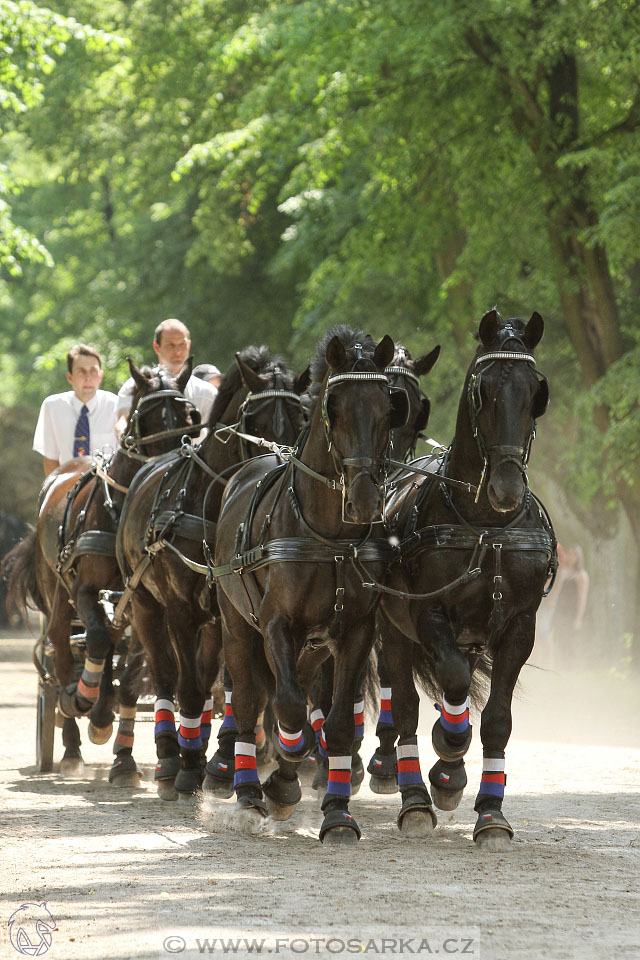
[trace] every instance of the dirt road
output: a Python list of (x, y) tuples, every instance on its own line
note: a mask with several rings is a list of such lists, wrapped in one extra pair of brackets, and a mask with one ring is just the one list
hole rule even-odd
[[(3, 736), (0, 771), (1, 913), (0, 955), (7, 959), (21, 956), (15, 946), (17, 923), (8, 921), (22, 904), (46, 904), (56, 928), (40, 927), (41, 955), (62, 960), (153, 958), (270, 954), (283, 956), (384, 955), (492, 958), (640, 958), (640, 764), (638, 688), (618, 677), (584, 678), (571, 692), (562, 676), (528, 669), (514, 713), (514, 732), (507, 754), (508, 785), (505, 812), (517, 832), (509, 854), (483, 854), (472, 844), (473, 801), (480, 774), (479, 738), (471, 745), (468, 794), (454, 814), (442, 813), (433, 840), (402, 841), (395, 825), (398, 797), (377, 797), (365, 786), (351, 806), (364, 834), (356, 848), (338, 852), (323, 847), (316, 839), (322, 815), (309, 789), (292, 820), (257, 838), (226, 831), (229, 807), (202, 823), (191, 807), (158, 801), (151, 778), (153, 757), (152, 724), (144, 724), (135, 755), (148, 778), (139, 790), (113, 790), (105, 779), (111, 762), (110, 746), (89, 745), (83, 724), (83, 754), (88, 763), (85, 781), (62, 781), (57, 773), (39, 775), (34, 765), (36, 683), (28, 639), (0, 639), (0, 708)], [(425, 772), (432, 762), (428, 737), (420, 741)], [(425, 706), (422, 733), (429, 731), (434, 713)], [(45, 908), (30, 908), (30, 923), (38, 914), (46, 920)], [(372, 739), (367, 737), (364, 754), (370, 756)], [(24, 954), (37, 955), (25, 943)]]

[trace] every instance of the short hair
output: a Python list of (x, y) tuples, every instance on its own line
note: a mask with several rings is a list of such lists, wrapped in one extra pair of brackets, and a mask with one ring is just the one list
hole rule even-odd
[(190, 339), (190, 333), (186, 325), (181, 321), (175, 318), (168, 318), (160, 323), (156, 328), (154, 335), (154, 341), (160, 345), (162, 334), (165, 330), (172, 329), (184, 329), (187, 339)]
[(73, 364), (76, 358), (81, 355), (94, 357), (98, 362), (101, 369), (102, 367), (102, 363), (100, 355), (94, 347), (84, 344), (76, 344), (67, 352), (67, 365), (69, 374), (73, 372)]

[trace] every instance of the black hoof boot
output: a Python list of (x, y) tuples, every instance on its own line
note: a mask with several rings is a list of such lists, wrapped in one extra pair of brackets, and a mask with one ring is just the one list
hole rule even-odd
[(109, 773), (109, 782), (113, 785), (119, 787), (139, 787), (141, 783), (141, 779), (140, 772), (133, 757), (129, 755), (116, 755)]
[(275, 741), (275, 748), (278, 755), (287, 761), (295, 763), (302, 761), (311, 753), (315, 746), (315, 733), (311, 725), (306, 721), (302, 729), (303, 736), (303, 741), (298, 750), (294, 753), (288, 751), (283, 748), (278, 737)]
[(290, 818), (302, 796), (300, 781), (297, 776), (293, 779), (286, 779), (279, 770), (274, 770), (262, 785), (262, 788), (269, 814), (273, 819), (282, 821)]
[(472, 737), (472, 728), (470, 725), (463, 734), (450, 733), (445, 730), (437, 719), (432, 730), (432, 742), (434, 750), (441, 759), (449, 762), (453, 762), (463, 757), (466, 753), (470, 745)]
[(181, 768), (181, 757), (178, 755), (159, 759), (156, 764), (154, 772), (154, 780), (157, 784), (158, 796), (165, 801), (176, 801), (179, 795), (175, 789), (175, 779)]
[(415, 786), (402, 792), (403, 803), (397, 819), (398, 828), (405, 837), (412, 838), (424, 838), (431, 835), (437, 823), (437, 818), (431, 802), (431, 798), (426, 788)]
[(223, 756), (218, 750), (206, 765), (203, 791), (220, 799), (230, 799), (233, 794), (235, 763), (234, 757)]
[(397, 759), (396, 752), (385, 754), (381, 753), (379, 748), (377, 748), (367, 767), (367, 771), (370, 775), (370, 787), (373, 792), (379, 794), (391, 794), (398, 792), (397, 771)]
[(463, 795), (464, 788), (467, 784), (467, 779), (464, 762), (461, 758), (453, 764), (440, 759), (431, 769), (429, 773), (429, 780), (431, 785), (434, 804), (441, 810), (453, 810), (457, 808)]
[(202, 774), (200, 768), (181, 768), (175, 778), (174, 787), (179, 796), (179, 801), (185, 803), (193, 803), (202, 786)]
[(320, 829), (319, 837), (320, 841), (328, 845), (354, 845), (361, 837), (361, 831), (355, 819), (347, 810), (337, 809), (332, 809), (327, 811)]
[(511, 826), (499, 809), (487, 809), (480, 812), (474, 828), (473, 839), (478, 847), (490, 852), (505, 852), (511, 849), (514, 832)]
[(60, 691), (58, 704), (58, 708), (63, 717), (70, 718), (76, 718), (86, 716), (91, 710), (94, 704), (77, 693), (77, 683), (73, 682)]

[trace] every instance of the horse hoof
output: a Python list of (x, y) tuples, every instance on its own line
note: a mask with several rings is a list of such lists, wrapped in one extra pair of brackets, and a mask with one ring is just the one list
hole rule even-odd
[(328, 810), (325, 816), (319, 834), (320, 841), (332, 845), (351, 845), (358, 842), (361, 837), (361, 832), (353, 816), (347, 811), (340, 809)]
[(460, 790), (454, 792), (442, 790), (432, 784), (431, 789), (432, 798), (436, 807), (441, 810), (448, 811), (456, 809), (461, 801), (464, 791)]
[(284, 804), (276, 801), (265, 795), (266, 804), (269, 816), (274, 820), (279, 821), (286, 821), (291, 817), (296, 809), (297, 804)]
[(207, 774), (204, 779), (203, 788), (204, 792), (219, 799), (230, 799), (233, 795), (234, 790), (233, 781), (221, 780), (214, 777), (210, 774)]
[(85, 774), (85, 770), (84, 763), (81, 757), (64, 757), (60, 763), (60, 773), (62, 777), (69, 779), (76, 779), (83, 778)]
[(113, 730), (113, 724), (103, 727), (95, 726), (90, 720), (88, 728), (88, 736), (90, 741), (95, 744), (105, 744), (110, 740)]
[(512, 847), (512, 841), (507, 831), (503, 829), (496, 829), (492, 830), (485, 830), (478, 835), (475, 841), (478, 848), (490, 853), (500, 853), (509, 852)]
[(187, 806), (196, 806), (200, 797), (200, 792), (185, 792), (176, 790), (178, 801), (180, 805)]
[(322, 842), (328, 846), (338, 845), (343, 846), (355, 846), (358, 842), (359, 838), (353, 829), (340, 826), (327, 830), (322, 838)]
[(157, 780), (157, 790), (159, 798), (164, 801), (178, 801), (178, 793), (175, 788), (174, 784), (175, 782), (175, 778), (166, 778), (168, 779)]
[(511, 843), (514, 833), (509, 823), (500, 810), (487, 810), (479, 815), (474, 829), (473, 838), (477, 845), (488, 852), (508, 852), (511, 848)]
[(432, 835), (434, 830), (434, 825), (433, 820), (429, 812), (425, 810), (409, 810), (402, 818), (399, 824), (399, 829), (402, 835), (409, 839), (421, 839), (426, 838)]
[(116, 757), (109, 774), (109, 782), (113, 785), (119, 787), (140, 787), (141, 783), (141, 777), (134, 759), (130, 756)]
[(380, 794), (393, 794), (398, 792), (398, 788), (397, 777), (378, 777), (371, 774), (369, 785), (373, 793)]

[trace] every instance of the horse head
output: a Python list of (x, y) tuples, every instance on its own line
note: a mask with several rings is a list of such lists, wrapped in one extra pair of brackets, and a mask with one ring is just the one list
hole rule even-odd
[(191, 375), (193, 357), (189, 357), (178, 375), (174, 377), (163, 367), (151, 368), (144, 366), (139, 368), (132, 359), (128, 358), (131, 375), (135, 383), (132, 410), (122, 442), (125, 449), (130, 454), (134, 453), (142, 459), (162, 454), (176, 448), (179, 444), (180, 438), (186, 434), (199, 434), (200, 428), (200, 413), (184, 395), (184, 390)]
[(390, 391), (385, 369), (393, 359), (394, 343), (387, 335), (376, 345), (370, 336), (341, 325), (330, 330), (319, 344), (316, 357), (311, 366), (312, 382), (311, 392), (320, 397), (320, 415), (324, 428), (326, 442), (342, 486), (343, 496), (343, 519), (348, 522), (368, 523), (380, 520), (384, 504), (384, 486), (391, 429), (405, 423), (408, 411), (407, 396), (401, 391)]
[(393, 391), (402, 391), (406, 394), (408, 410), (406, 421), (392, 429), (392, 448), (395, 459), (400, 460), (415, 454), (416, 445), (422, 431), (426, 428), (430, 413), (430, 400), (422, 390), (420, 384), (420, 377), (428, 373), (436, 363), (440, 352), (440, 345), (436, 346), (432, 351), (414, 360), (408, 350), (400, 344), (396, 344), (394, 356), (390, 365), (384, 369)]
[[(249, 391), (239, 408), (240, 432), (275, 441), (283, 445), (293, 445), (302, 427), (301, 397), (309, 383), (309, 368), (298, 375), (278, 356), (272, 357), (264, 346), (256, 353), (254, 347), (236, 354), (235, 361), (243, 384)], [(248, 362), (256, 356), (259, 364)]]
[(549, 395), (547, 379), (536, 372), (533, 351), (543, 335), (544, 321), (535, 311), (528, 322), (516, 317), (504, 322), (495, 308), (483, 316), (479, 329), (480, 344), (468, 376), (468, 405), (472, 428), (484, 466), (481, 483), (485, 482), (490, 505), (497, 512), (503, 513), (515, 510), (522, 504), (527, 485), (526, 469), (537, 420), (546, 411)]

